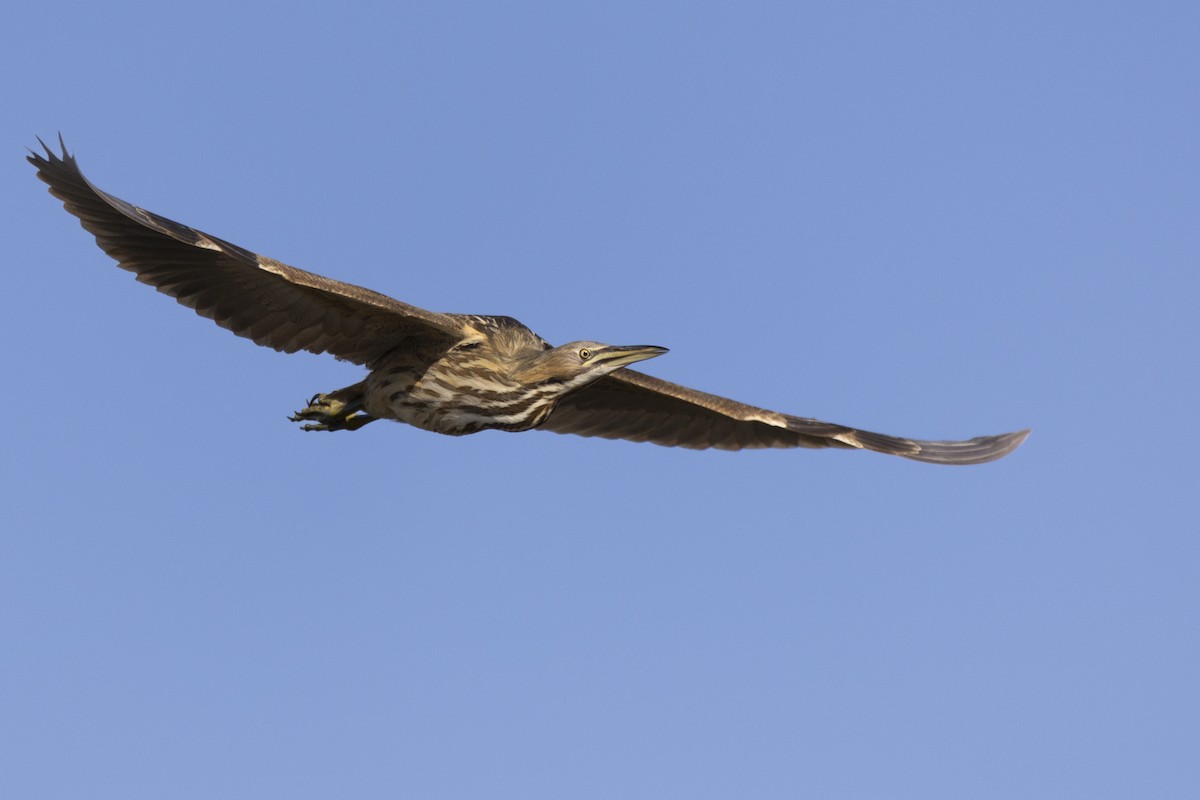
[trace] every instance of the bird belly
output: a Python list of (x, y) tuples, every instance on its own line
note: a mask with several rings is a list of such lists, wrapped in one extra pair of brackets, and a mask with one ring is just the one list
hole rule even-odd
[(435, 369), (393, 367), (374, 372), (367, 378), (364, 405), (366, 412), (377, 417), (400, 421), (422, 429), (448, 435), (464, 435), (490, 429), (513, 431), (529, 430), (544, 421), (554, 406), (543, 389), (526, 387), (497, 380), (461, 382), (454, 380), (454, 376)]

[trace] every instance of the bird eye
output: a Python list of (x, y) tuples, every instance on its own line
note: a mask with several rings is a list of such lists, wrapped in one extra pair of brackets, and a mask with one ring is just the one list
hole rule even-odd
[(592, 354), (591, 350), (587, 348), (581, 348), (578, 352), (579, 357), (583, 362), (591, 358)]

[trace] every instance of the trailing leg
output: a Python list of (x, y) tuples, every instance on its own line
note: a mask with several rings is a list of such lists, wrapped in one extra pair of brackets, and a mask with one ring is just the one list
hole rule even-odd
[(356, 430), (377, 418), (363, 412), (364, 392), (365, 383), (361, 382), (328, 394), (318, 394), (309, 400), (307, 407), (290, 416), (289, 420), (296, 422), (309, 422), (301, 428), (306, 431), (323, 431)]

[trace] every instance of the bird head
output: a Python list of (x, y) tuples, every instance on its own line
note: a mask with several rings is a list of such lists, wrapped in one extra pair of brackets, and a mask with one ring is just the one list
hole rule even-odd
[(544, 350), (534, 355), (520, 371), (520, 379), (532, 383), (552, 381), (562, 384), (568, 389), (584, 385), (627, 365), (661, 355), (668, 352), (666, 348), (654, 346), (616, 346), (590, 341), (577, 341)]

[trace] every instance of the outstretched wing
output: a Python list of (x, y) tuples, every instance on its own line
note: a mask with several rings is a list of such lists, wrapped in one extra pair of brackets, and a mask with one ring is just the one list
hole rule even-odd
[(325, 353), (365, 365), (413, 337), (453, 341), (461, 337), (463, 326), (454, 316), (427, 311), (364, 288), (293, 268), (140, 208), (99, 190), (85, 178), (72, 155), (68, 154), (60, 136), (61, 157), (41, 143), (47, 153), (27, 156), (55, 197), (94, 235), (100, 248), (139, 279), (240, 336), (279, 351)]
[(830, 447), (866, 449), (932, 463), (963, 465), (993, 461), (1013, 451), (1028, 436), (1029, 430), (962, 441), (921, 441), (888, 436), (821, 421), (777, 413), (671, 383), (624, 368), (565, 396), (540, 428), (557, 432), (699, 449), (715, 448), (733, 450), (752, 448)]

